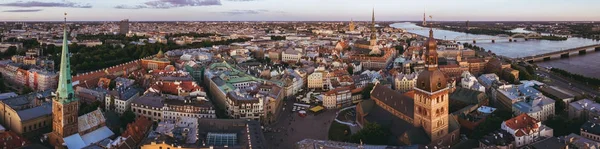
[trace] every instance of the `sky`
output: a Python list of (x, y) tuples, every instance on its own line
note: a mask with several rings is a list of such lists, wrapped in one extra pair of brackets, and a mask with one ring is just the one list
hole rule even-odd
[(467, 20), (474, 21), (600, 21), (600, 0), (0, 0), (0, 21), (62, 21), (65, 11), (69, 21), (116, 21), (124, 19), (130, 19), (130, 21), (348, 21), (352, 19), (356, 21), (365, 21), (370, 20), (372, 8), (375, 9), (376, 21), (415, 21), (422, 20), (424, 11), (434, 21), (463, 21)]

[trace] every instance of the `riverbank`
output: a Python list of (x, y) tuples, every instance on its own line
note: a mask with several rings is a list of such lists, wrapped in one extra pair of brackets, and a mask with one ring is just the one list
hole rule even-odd
[[(526, 41), (510, 42), (507, 40), (496, 40), (494, 44), (490, 41), (479, 41), (475, 44), (468, 41), (461, 41), (461, 43), (469, 43), (499, 55), (510, 58), (516, 58), (529, 56), (558, 51), (563, 49), (567, 49), (591, 45), (600, 44), (599, 41), (576, 37), (572, 37), (562, 41), (540, 40), (532, 40)], [(600, 56), (600, 52), (594, 52), (583, 55), (572, 56), (570, 58), (554, 59), (550, 61), (538, 62), (534, 64), (544, 67), (552, 67), (562, 69), (574, 73), (589, 77), (600, 78), (600, 61), (596, 60)], [(456, 38), (462, 38), (466, 36), (473, 38), (490, 38), (486, 35), (478, 35), (440, 29), (434, 30), (434, 38), (444, 40), (448, 40), (452, 41)], [(429, 32), (430, 31), (413, 23), (403, 22), (401, 23), (395, 23), (390, 25), (391, 27), (400, 28), (411, 28), (408, 32), (422, 36), (428, 36)], [(527, 33), (524, 30), (523, 33)]]
[[(450, 27), (446, 26), (436, 25), (437, 26), (433, 26), (433, 27), (445, 30), (455, 31), (456, 32), (460, 32), (477, 35), (487, 35), (491, 36), (506, 35), (511, 36), (516, 34), (520, 34), (522, 33), (507, 31), (508, 30), (513, 30), (515, 29), (510, 29), (504, 30), (506, 29), (499, 29), (479, 28), (474, 28), (470, 29), (459, 27)], [(542, 35), (541, 38), (536, 38), (542, 40), (559, 41), (563, 41), (568, 39), (567, 37), (563, 37), (552, 35)], [(417, 26), (424, 27), (422, 24), (416, 24)]]

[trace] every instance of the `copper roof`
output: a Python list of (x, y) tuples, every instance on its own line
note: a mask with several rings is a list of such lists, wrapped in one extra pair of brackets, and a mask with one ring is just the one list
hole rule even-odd
[(416, 87), (422, 90), (430, 92), (434, 92), (438, 91), (447, 87), (448, 82), (444, 74), (440, 70), (436, 68), (435, 70), (423, 70), (419, 75), (417, 79), (417, 82)]

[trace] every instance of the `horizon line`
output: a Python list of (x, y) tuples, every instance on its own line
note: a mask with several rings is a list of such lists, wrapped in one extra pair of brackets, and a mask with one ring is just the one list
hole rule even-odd
[[(217, 20), (167, 20), (169, 21), (163, 20), (129, 20), (129, 22), (352, 22), (349, 20), (280, 20), (282, 21), (274, 20), (233, 20), (229, 21)], [(518, 20), (481, 20), (477, 21), (469, 20), (445, 20), (439, 21), (427, 21), (430, 22), (467, 22), (465, 21), (474, 22), (600, 22), (600, 20), (576, 20), (571, 21), (557, 20), (540, 20), (536, 21)], [(0, 22), (64, 22), (64, 20), (57, 20), (47, 21), (39, 20), (25, 20), (21, 21), (17, 20), (5, 20)], [(107, 20), (103, 21), (97, 20), (91, 20), (71, 21), (65, 21), (67, 22), (118, 22), (123, 20)], [(422, 20), (385, 20), (377, 21), (374, 22), (422, 22)], [(353, 22), (371, 22), (371, 20), (358, 20), (353, 20)]]

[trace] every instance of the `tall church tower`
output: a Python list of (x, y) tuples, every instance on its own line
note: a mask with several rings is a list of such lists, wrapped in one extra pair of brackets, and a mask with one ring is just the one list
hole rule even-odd
[(419, 74), (415, 88), (414, 103), (414, 111), (415, 111), (413, 124), (418, 127), (422, 127), (433, 142), (448, 134), (448, 90), (446, 77), (438, 68), (438, 55), (436, 51), (437, 47), (437, 43), (433, 37), (433, 31), (430, 29), (429, 38), (426, 44), (427, 48), (425, 52), (426, 70), (424, 70)]
[(57, 147), (61, 147), (63, 142), (63, 138), (74, 134), (78, 133), (78, 111), (79, 103), (78, 99), (74, 95), (74, 91), (72, 85), (72, 80), (70, 72), (70, 62), (67, 37), (68, 37), (66, 23), (66, 16), (65, 18), (65, 22), (63, 38), (63, 43), (62, 47), (60, 68), (59, 77), (58, 87), (56, 91), (56, 95), (52, 101), (53, 121), (52, 119), (53, 130), (50, 135), (49, 141), (52, 145)]
[(377, 42), (376, 32), (377, 33), (375, 26), (374, 7), (373, 9), (372, 16), (371, 31), (370, 42), (370, 46), (376, 46)]

